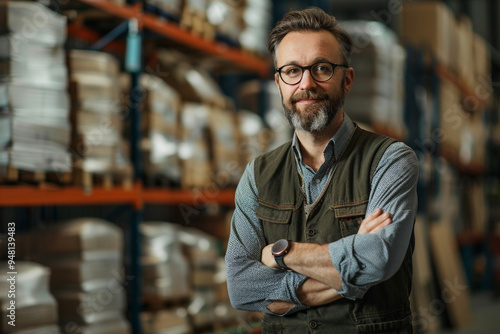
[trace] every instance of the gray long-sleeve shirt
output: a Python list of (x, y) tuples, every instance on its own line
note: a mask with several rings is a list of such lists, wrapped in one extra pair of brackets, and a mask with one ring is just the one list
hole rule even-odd
[[(417, 200), (416, 187), (418, 179), (418, 161), (414, 152), (403, 143), (398, 142), (389, 146), (383, 155), (373, 175), (367, 214), (378, 208), (391, 213), (393, 223), (375, 233), (348, 236), (328, 245), (332, 263), (341, 275), (343, 290), (338, 292), (345, 297), (351, 299), (361, 298), (370, 287), (391, 277), (401, 266), (411, 236), (417, 208)], [(266, 267), (260, 262), (262, 249), (266, 246), (263, 229), (255, 213), (258, 195), (254, 174), (254, 165), (252, 161), (247, 167), (236, 190), (235, 207), (226, 257), (227, 277), (229, 294), (233, 307), (253, 311), (272, 313), (265, 307), (276, 300), (289, 301), (296, 305), (285, 314), (289, 314), (309, 307), (300, 303), (296, 291), (307, 277), (298, 273)], [(317, 172), (302, 162), (297, 137), (294, 136), (292, 144), (298, 165), (303, 175), (308, 205), (312, 203), (327, 184), (328, 177), (334, 168), (326, 168), (332, 158), (337, 159), (355, 128), (350, 118), (344, 112), (344, 120), (338, 131), (331, 139), (324, 151), (325, 163)]]

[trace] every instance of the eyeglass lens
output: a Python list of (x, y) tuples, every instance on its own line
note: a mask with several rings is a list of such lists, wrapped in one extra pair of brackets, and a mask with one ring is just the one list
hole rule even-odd
[[(332, 64), (326, 63), (318, 63), (311, 65), (310, 70), (311, 75), (315, 80), (320, 82), (329, 80), (332, 76), (334, 68)], [(296, 65), (287, 65), (282, 68), (280, 72), (283, 81), (288, 84), (295, 84), (301, 81), (303, 74), (303, 70), (300, 66)]]

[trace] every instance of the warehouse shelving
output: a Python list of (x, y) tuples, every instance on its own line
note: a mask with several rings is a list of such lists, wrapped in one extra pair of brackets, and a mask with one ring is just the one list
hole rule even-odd
[(136, 19), (140, 28), (149, 30), (159, 34), (168, 39), (176, 42), (191, 49), (199, 51), (205, 54), (217, 57), (239, 67), (256, 73), (262, 77), (268, 76), (270, 72), (270, 62), (266, 59), (244, 51), (238, 48), (228, 46), (222, 43), (206, 39), (201, 36), (197, 35), (173, 22), (167, 21), (158, 15), (147, 13), (143, 13), (141, 6), (137, 4), (131, 5), (122, 5), (116, 4), (108, 0), (78, 0), (81, 2), (97, 8), (115, 16), (125, 19)]
[[(111, 188), (100, 186), (87, 187), (55, 185), (44, 183), (37, 185), (0, 185), (0, 207), (80, 206), (95, 205), (128, 205), (133, 209), (128, 224), (128, 273), (136, 277), (128, 286), (129, 292), (129, 317), (133, 333), (141, 333), (140, 316), (142, 302), (141, 293), (141, 281), (139, 224), (143, 219), (143, 208), (145, 204), (180, 205), (205, 205), (212, 203), (223, 206), (233, 206), (235, 189), (212, 189), (208, 191), (183, 189), (145, 188), (140, 181), (141, 172), (139, 148), (137, 144), (139, 138), (141, 118), (138, 101), (131, 101), (131, 159), (134, 166), (134, 182), (131, 187), (113, 186)], [(122, 5), (106, 0), (77, 0), (80, 2), (107, 13), (116, 18), (127, 20), (136, 19), (140, 31), (147, 29), (185, 48), (198, 52), (207, 57), (214, 58), (239, 70), (256, 74), (260, 77), (270, 76), (270, 60), (245, 51), (216, 41), (208, 40), (158, 16), (143, 12), (142, 3)], [(77, 22), (68, 24), (68, 35), (94, 43), (102, 38), (101, 34)], [(124, 55), (126, 51), (126, 44), (120, 40), (107, 41), (105, 50)], [(132, 73), (132, 90), (138, 83), (139, 73)]]
[(456, 86), (460, 91), (462, 96), (467, 99), (466, 103), (472, 105), (478, 110), (482, 110), (488, 106), (488, 102), (478, 96), (473, 90), (469, 84), (442, 65), (436, 62), (435, 66), (435, 70), (438, 75), (442, 80), (446, 80), (450, 82)]

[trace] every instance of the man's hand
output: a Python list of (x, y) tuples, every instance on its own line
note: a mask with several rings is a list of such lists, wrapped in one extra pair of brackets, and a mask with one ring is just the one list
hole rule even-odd
[(392, 220), (389, 212), (383, 212), (380, 208), (376, 208), (372, 213), (365, 217), (361, 224), (357, 234), (375, 233), (382, 228), (391, 224)]

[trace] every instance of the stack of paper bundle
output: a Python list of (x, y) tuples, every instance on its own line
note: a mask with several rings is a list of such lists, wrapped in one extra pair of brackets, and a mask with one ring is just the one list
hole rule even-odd
[(406, 129), (404, 121), (404, 76), (406, 56), (406, 50), (399, 44), (397, 36), (394, 32), (379, 22), (363, 21), (346, 21), (341, 25), (352, 37), (354, 44), (354, 48), (350, 65), (355, 69), (355, 81), (345, 100), (345, 111), (355, 121), (374, 127), (378, 132), (404, 139), (406, 135)]
[(0, 168), (0, 174), (4, 174), (8, 167), (26, 171), (66, 173), (71, 170), (71, 160), (68, 148), (70, 143), (69, 102), (67, 91), (67, 70), (63, 45), (66, 38), (66, 18), (35, 2), (15, 2), (0, 5), (0, 11), (5, 17), (0, 19)]
[(150, 334), (168, 333), (179, 334), (185, 334), (192, 333), (188, 315), (185, 308), (191, 296), (191, 288), (189, 280), (189, 270), (188, 263), (182, 252), (182, 246), (179, 240), (179, 231), (180, 225), (164, 222), (144, 222), (139, 226), (142, 238), (142, 255), (141, 259), (143, 278), (142, 290), (143, 300), (145, 305), (144, 310), (141, 314), (142, 332)]
[(193, 292), (191, 301), (187, 309), (188, 313), (191, 317), (193, 328), (201, 328), (212, 325), (216, 322), (215, 315), (215, 308), (217, 300), (215, 277), (217, 270), (217, 263), (219, 258), (218, 245), (215, 238), (195, 228), (183, 228), (179, 234), (179, 238), (186, 250), (190, 266), (190, 279)]
[(145, 301), (176, 301), (189, 298), (191, 293), (189, 282), (189, 272), (188, 263), (182, 254), (182, 249), (179, 240), (177, 225), (165, 222), (143, 222), (140, 226), (142, 238), (142, 256), (141, 260), (143, 273), (143, 297)]
[(255, 0), (253, 1), (246, 1), (242, 17), (244, 22), (244, 28), (240, 35), (239, 40), (242, 47), (247, 50), (260, 54), (265, 54), (267, 51), (267, 36), (271, 28), (272, 16), (272, 1), (268, 0)]
[(104, 220), (92, 218), (82, 218), (53, 225), (44, 230), (34, 231), (18, 240), (18, 250), (19, 256), (26, 257), (48, 266), (52, 270), (51, 285), (51, 290), (58, 302), (59, 308), (60, 325), (67, 330), (89, 334), (123, 334), (130, 333), (130, 327), (124, 316), (126, 305), (126, 299), (124, 286), (129, 278), (122, 272), (123, 248), (123, 233), (119, 227)]
[(0, 262), (0, 303), (1, 307), (0, 318), (0, 333), (51, 334), (59, 334), (57, 307), (57, 302), (50, 293), (49, 288), (49, 282), (50, 270), (46, 267), (34, 262), (16, 261), (14, 267), (10, 267), (7, 262)]
[(76, 163), (76, 167), (87, 173), (96, 174), (129, 174), (131, 168), (129, 160), (125, 153), (125, 142), (122, 136), (124, 119), (128, 112), (122, 108), (120, 97), (120, 73), (118, 60), (109, 54), (95, 51), (79, 50), (70, 50), (70, 65), (71, 81), (74, 86), (73, 103), (76, 110), (75, 120), (76, 140), (75, 146), (79, 155)]
[[(158, 76), (147, 74), (142, 74), (140, 80), (140, 85), (144, 92), (142, 118), (142, 134), (141, 145), (145, 179), (148, 185), (157, 183), (171, 185), (176, 185), (180, 184), (181, 174), (181, 167), (178, 155), (180, 139), (180, 132), (179, 115), (182, 101), (177, 91)], [(125, 74), (121, 76), (122, 82), (122, 88), (124, 92), (130, 92), (130, 76)]]

